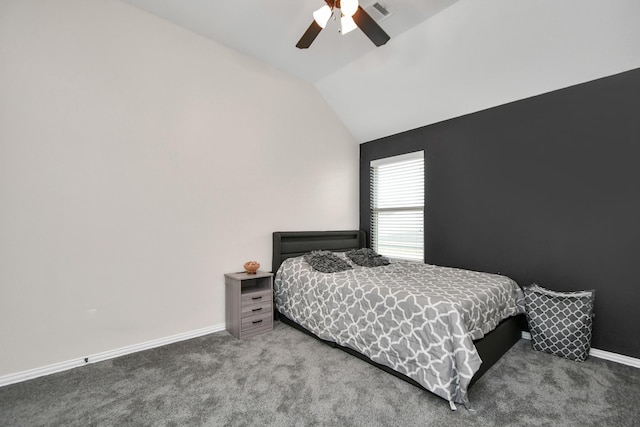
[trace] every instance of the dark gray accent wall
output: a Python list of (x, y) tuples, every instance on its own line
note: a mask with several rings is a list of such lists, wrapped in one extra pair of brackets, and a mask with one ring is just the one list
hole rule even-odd
[(640, 358), (640, 286), (640, 68), (631, 71), (515, 102), (362, 144), (360, 155), (360, 227), (369, 234), (369, 162), (375, 159), (425, 149), (425, 255), (427, 263), (506, 274), (523, 286), (534, 282), (555, 290), (596, 289), (593, 348)]

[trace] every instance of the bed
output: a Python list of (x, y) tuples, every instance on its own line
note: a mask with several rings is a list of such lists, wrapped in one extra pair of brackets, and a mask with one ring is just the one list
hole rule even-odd
[[(520, 338), (523, 329), (522, 292), (516, 283), (504, 276), (436, 266), (421, 263), (393, 261), (385, 266), (363, 267), (350, 263), (344, 252), (365, 247), (364, 231), (273, 232), (273, 253), (272, 268), (275, 273), (274, 292), (276, 311), (281, 321), (312, 335), (328, 344), (339, 348), (448, 401), (455, 410), (455, 404), (469, 405), (468, 388), (476, 381)], [(302, 257), (307, 253), (320, 250), (333, 252), (351, 264), (352, 268), (334, 273), (322, 273), (313, 269)]]

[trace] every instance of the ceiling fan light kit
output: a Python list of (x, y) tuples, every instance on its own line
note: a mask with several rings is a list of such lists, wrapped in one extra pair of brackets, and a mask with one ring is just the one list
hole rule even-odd
[(353, 16), (342, 15), (341, 20), (341, 34), (344, 35), (358, 28), (355, 22), (352, 17)]
[(321, 28), (325, 28), (327, 24), (333, 13), (332, 9), (327, 5), (326, 5), (312, 13), (315, 21)]
[(359, 6), (358, 1), (359, 0), (341, 0), (340, 3), (339, 8), (340, 8), (343, 15), (348, 16), (353, 16), (356, 12)]
[(363, 8), (359, 6), (358, 0), (325, 0), (326, 4), (313, 13), (313, 21), (296, 45), (299, 49), (305, 49), (309, 47), (334, 14), (334, 8), (340, 9), (340, 23), (341, 27), (340, 32), (344, 35), (358, 28), (378, 47), (386, 43), (391, 38)]

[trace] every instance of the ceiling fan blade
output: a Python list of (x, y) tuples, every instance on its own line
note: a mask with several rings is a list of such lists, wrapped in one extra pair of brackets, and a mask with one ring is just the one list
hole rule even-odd
[(314, 21), (314, 20), (303, 35), (296, 45), (297, 48), (304, 49), (309, 48), (312, 43), (318, 35), (323, 28)]
[(390, 40), (390, 37), (363, 8), (359, 6), (357, 12), (353, 15), (353, 19), (357, 25), (374, 44), (378, 47), (383, 45)]

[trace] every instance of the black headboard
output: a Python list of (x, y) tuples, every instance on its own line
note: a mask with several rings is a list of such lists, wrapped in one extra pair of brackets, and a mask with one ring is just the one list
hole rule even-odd
[(273, 247), (272, 270), (275, 273), (285, 259), (302, 255), (313, 250), (328, 250), (338, 252), (365, 247), (366, 244), (365, 233), (359, 230), (349, 230), (345, 231), (311, 231), (277, 232), (273, 232)]

